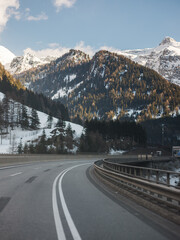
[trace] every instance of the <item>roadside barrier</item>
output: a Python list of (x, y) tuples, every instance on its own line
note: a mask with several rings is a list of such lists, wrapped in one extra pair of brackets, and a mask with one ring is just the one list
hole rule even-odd
[[(163, 204), (164, 202), (168, 206), (176, 209), (180, 212), (180, 188), (169, 185), (169, 180), (163, 184), (159, 182), (159, 174), (161, 171), (166, 173), (167, 177), (171, 174), (177, 174), (174, 172), (166, 171), (157, 169), (153, 169), (121, 164), (114, 163), (110, 162), (106, 159), (107, 160), (102, 160), (94, 162), (94, 169), (97, 174), (104, 178), (112, 184), (120, 187), (124, 186), (130, 190), (134, 190), (139, 193), (139, 195), (147, 196), (153, 199), (157, 200)], [(155, 171), (156, 175), (156, 179), (151, 181), (150, 180), (150, 175), (151, 171)], [(147, 177), (146, 175), (147, 172)]]

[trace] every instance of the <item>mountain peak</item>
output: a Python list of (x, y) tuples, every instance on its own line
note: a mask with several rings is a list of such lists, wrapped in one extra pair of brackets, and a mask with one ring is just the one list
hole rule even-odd
[(57, 62), (59, 62), (59, 60), (64, 62), (65, 61), (74, 61), (75, 63), (86, 62), (90, 60), (89, 54), (88, 56), (86, 53), (85, 53), (79, 50), (74, 49), (70, 49), (68, 53), (66, 53), (61, 57), (57, 59)]
[(168, 36), (164, 38), (160, 44), (161, 45), (169, 44), (176, 43), (176, 41), (172, 38)]

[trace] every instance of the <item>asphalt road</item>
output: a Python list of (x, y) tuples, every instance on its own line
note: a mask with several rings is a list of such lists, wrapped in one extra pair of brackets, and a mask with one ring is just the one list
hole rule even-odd
[(130, 200), (118, 195), (112, 191), (103, 188), (96, 178), (92, 178), (92, 168), (93, 160), (64, 160), (62, 159), (58, 161), (42, 162), (33, 163), (4, 167), (0, 167), (0, 240), (61, 240), (68, 239), (111, 240), (130, 240), (151, 239), (155, 240), (174, 239), (178, 239), (178, 226), (165, 220), (153, 213), (137, 205)]

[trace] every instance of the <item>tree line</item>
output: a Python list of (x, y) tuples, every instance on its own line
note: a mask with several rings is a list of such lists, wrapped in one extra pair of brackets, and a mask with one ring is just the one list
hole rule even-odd
[(94, 120), (86, 121), (85, 124), (85, 134), (82, 134), (80, 141), (79, 151), (82, 152), (107, 152), (112, 148), (115, 150), (126, 150), (131, 148), (136, 145), (145, 145), (146, 143), (146, 133), (144, 129), (143, 129), (141, 125), (134, 122), (122, 122), (118, 120), (114, 121), (100, 121), (96, 119), (92, 119)]

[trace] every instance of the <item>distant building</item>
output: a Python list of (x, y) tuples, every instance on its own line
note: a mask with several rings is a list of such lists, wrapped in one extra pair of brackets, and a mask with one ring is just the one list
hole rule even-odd
[(180, 157), (180, 146), (173, 146), (172, 149), (172, 156), (179, 157)]

